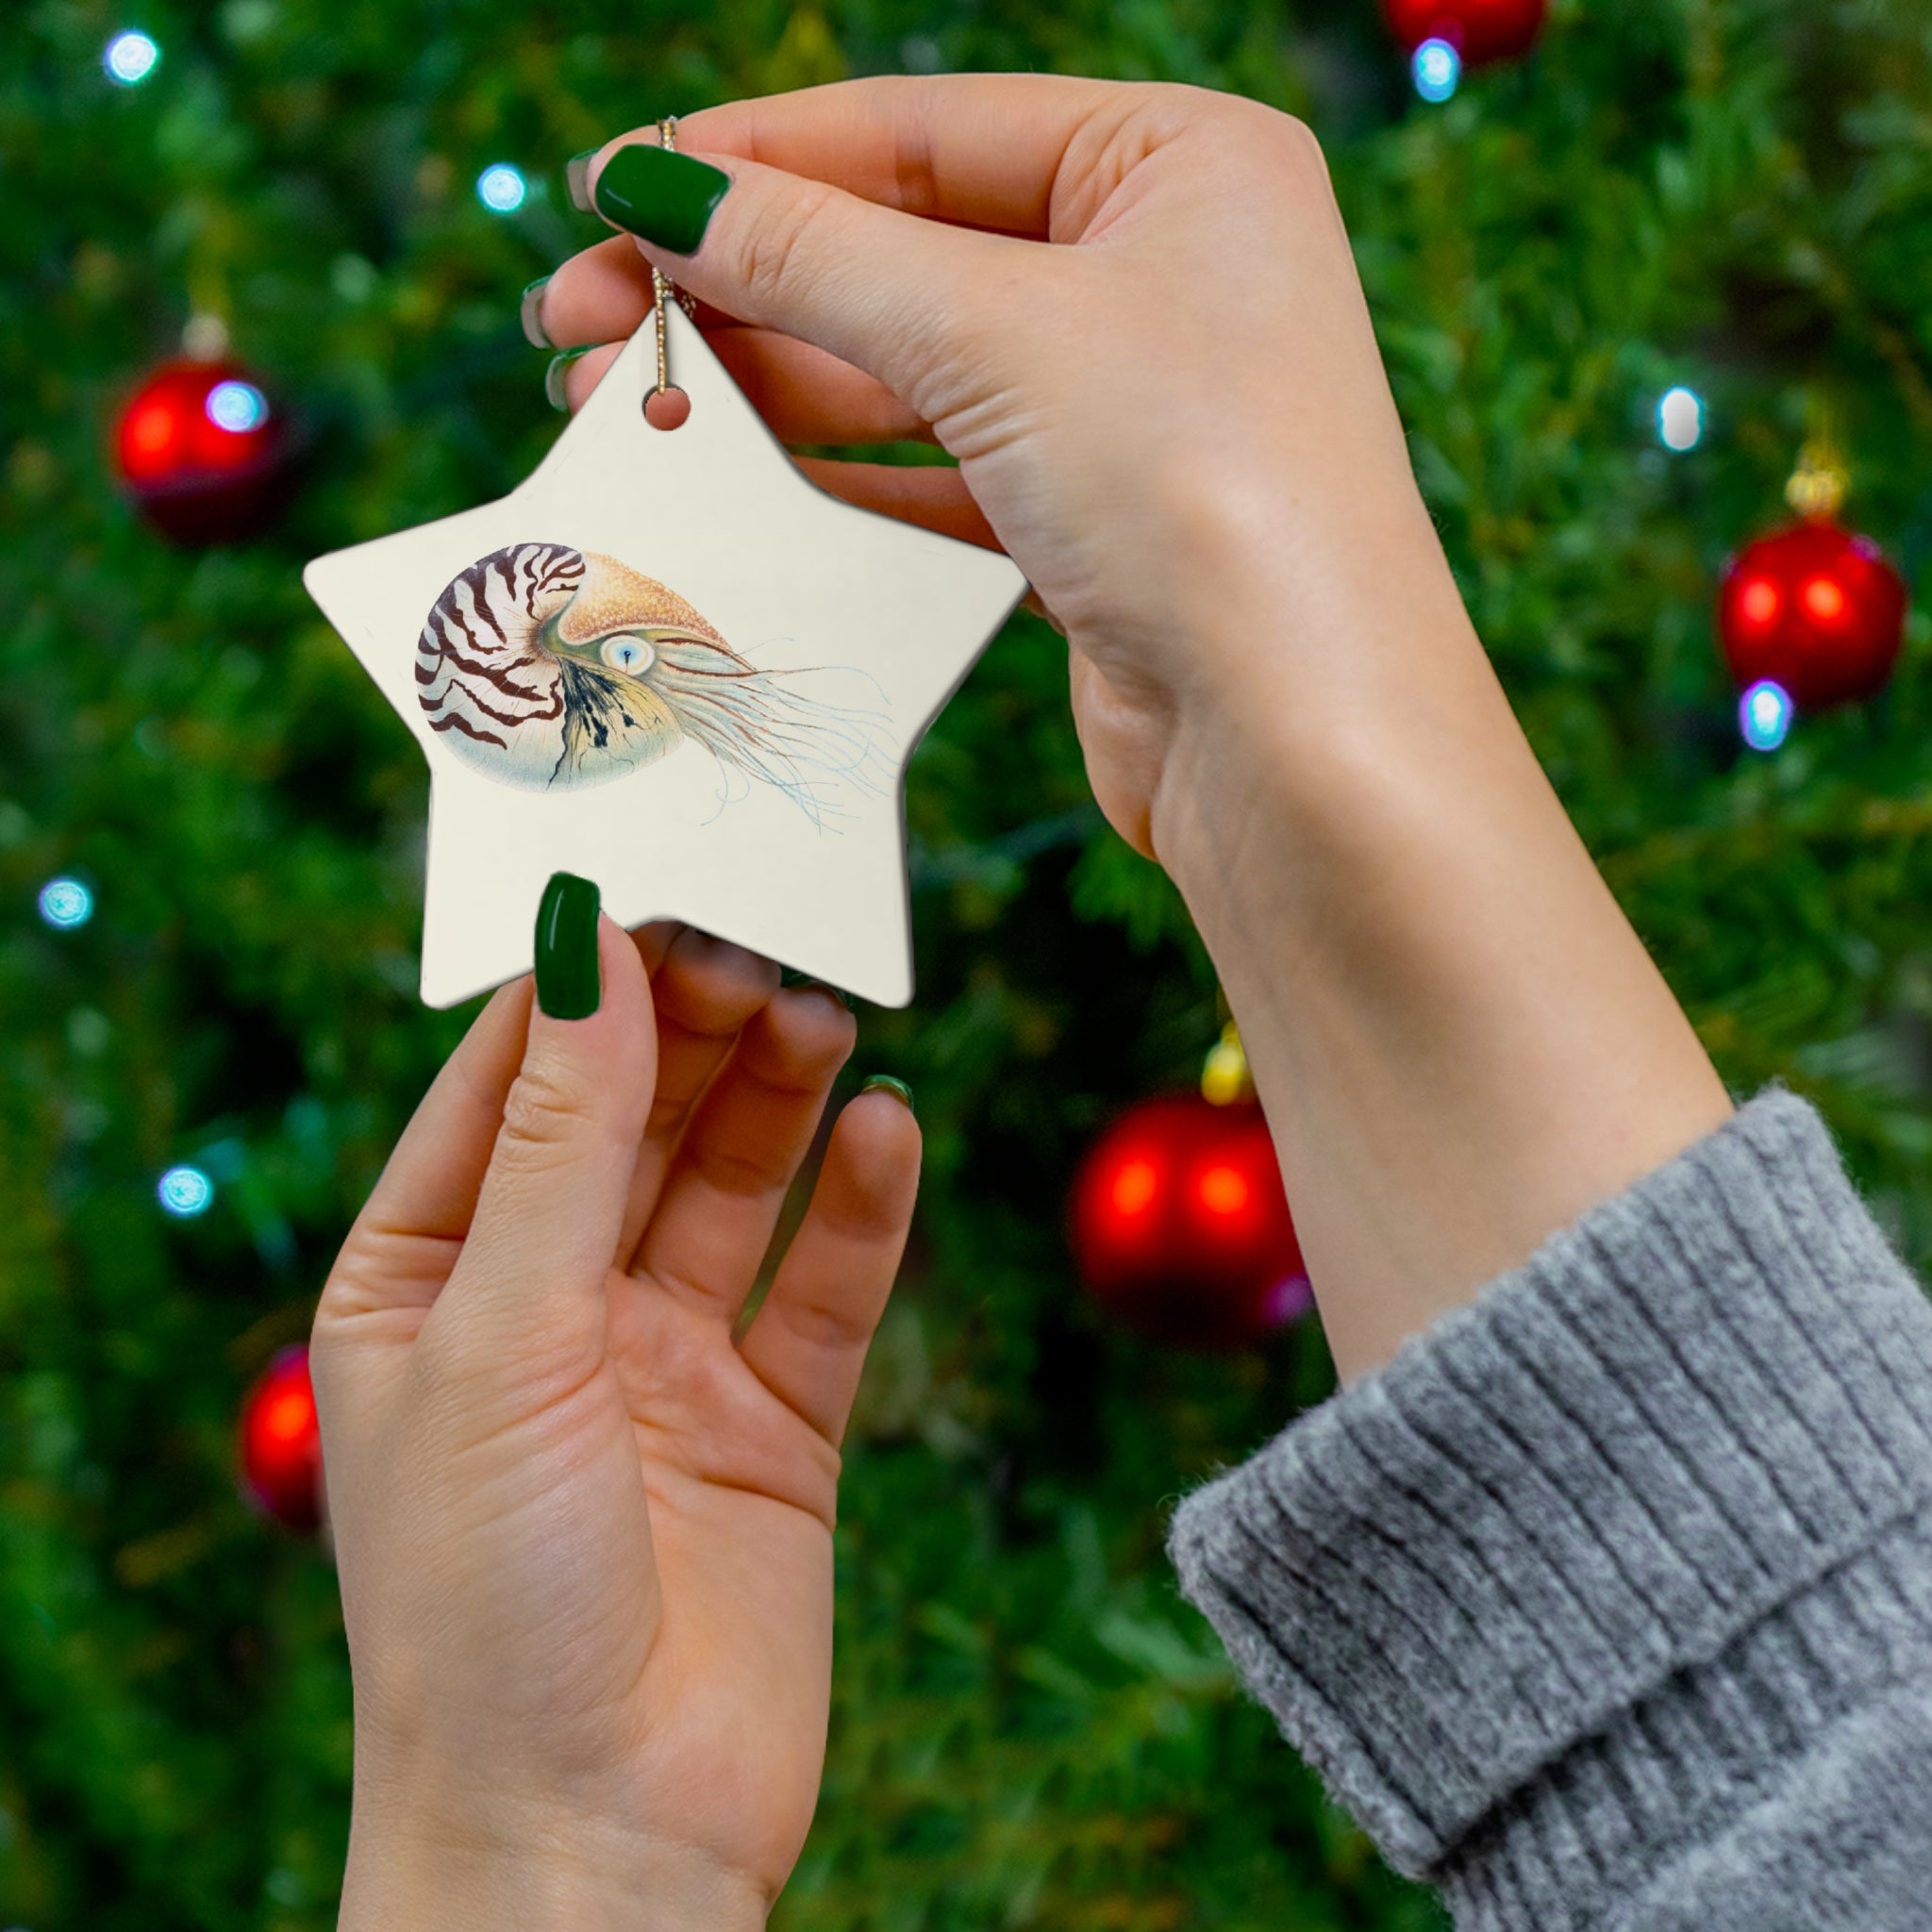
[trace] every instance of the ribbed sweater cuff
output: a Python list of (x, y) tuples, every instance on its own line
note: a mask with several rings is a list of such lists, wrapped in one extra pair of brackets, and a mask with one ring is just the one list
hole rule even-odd
[[(1699, 1735), (1677, 1744), (1668, 1721), (1674, 1698), (1709, 1697), (1756, 1641), (1801, 1651), (1809, 1610), (1792, 1606), (1834, 1572), (1904, 1535), (1932, 1489), (1932, 1308), (1858, 1199), (1822, 1120), (1807, 1104), (1774, 1087), (1701, 1141), (1563, 1232), (1376, 1372), (1297, 1422), (1244, 1465), (1185, 1499), (1169, 1545), (1187, 1593), (1214, 1624), (1251, 1689), (1399, 1870), (1441, 1877), (1483, 1822), (1584, 1766), (1613, 1809), (1632, 1789), (1626, 1767), (1605, 1757), (1604, 1740), (1627, 1738), (1645, 1757), (1639, 1782), (1691, 1796), (1709, 1784)], [(1726, 1787), (1740, 1793), (1801, 1740), (1739, 1723), (1727, 1743)]]

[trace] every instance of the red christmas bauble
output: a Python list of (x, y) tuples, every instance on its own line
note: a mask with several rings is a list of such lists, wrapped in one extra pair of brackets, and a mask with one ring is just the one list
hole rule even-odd
[(244, 369), (230, 361), (181, 360), (165, 365), (147, 379), (125, 406), (115, 426), (114, 454), (117, 472), (144, 516), (167, 536), (190, 545), (224, 541), (257, 534), (286, 503), (291, 477), (291, 441), (287, 425), (260, 384)]
[(322, 1462), (320, 1434), (305, 1345), (297, 1344), (280, 1351), (244, 1398), (240, 1424), (240, 1461), (244, 1495), (259, 1508), (297, 1531), (310, 1533), (320, 1526)]
[(1259, 1107), (1252, 1101), (1221, 1107), (1184, 1093), (1156, 1097), (1130, 1108), (1092, 1146), (1076, 1174), (1071, 1202), (1072, 1239), (1082, 1279), (1096, 1299), (1124, 1324), (1156, 1341), (1182, 1347), (1225, 1349), (1250, 1345), (1308, 1309), (1312, 1301), (1273, 1143)]
[(1901, 647), (1907, 606), (1907, 586), (1874, 541), (1825, 519), (1811, 519), (1750, 542), (1728, 566), (1720, 591), (1718, 624), (1724, 658), (1740, 691), (1768, 678), (1781, 687), (1801, 711), (1870, 697), (1885, 686)]
[(1528, 51), (1541, 33), (1547, 11), (1547, 0), (1383, 0), (1389, 27), (1405, 51), (1411, 52), (1430, 39), (1441, 39), (1455, 47), (1465, 68), (1515, 58)]

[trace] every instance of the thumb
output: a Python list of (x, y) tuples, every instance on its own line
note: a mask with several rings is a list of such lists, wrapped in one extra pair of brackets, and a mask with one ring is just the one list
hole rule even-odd
[(657, 1041), (648, 976), (636, 948), (620, 926), (600, 913), (598, 890), (592, 882), (559, 872), (545, 889), (537, 922), (536, 987), (522, 1062), (503, 1104), (502, 1119), (463, 1248), (429, 1320), (490, 1363), (513, 1364), (521, 1377), (547, 1380), (553, 1373), (587, 1375), (601, 1358), (605, 1331), (605, 1286), (616, 1254), (629, 1187), (655, 1090)]
[(608, 148), (592, 160), (588, 175), (589, 198), (596, 212), (637, 238), (644, 255), (688, 292), (729, 316), (810, 342), (877, 378), (930, 422), (953, 400), (935, 393), (936, 380), (983, 339), (987, 291), (1007, 285), (1022, 263), (1042, 253), (1010, 238), (931, 221), (871, 202), (833, 186), (734, 155), (668, 152), (648, 138)]

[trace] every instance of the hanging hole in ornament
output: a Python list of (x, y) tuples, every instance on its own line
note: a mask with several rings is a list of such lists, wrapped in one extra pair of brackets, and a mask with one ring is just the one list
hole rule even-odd
[(666, 431), (678, 429), (689, 419), (691, 407), (690, 396), (675, 384), (653, 388), (646, 395), (643, 406), (645, 421), (654, 428)]

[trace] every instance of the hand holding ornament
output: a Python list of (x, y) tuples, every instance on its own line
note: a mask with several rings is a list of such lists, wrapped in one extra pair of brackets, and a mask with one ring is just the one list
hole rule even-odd
[(431, 1089), (345, 1244), (321, 1299), (310, 1352), (356, 1695), (355, 1801), (342, 1929), (572, 1926), (758, 1926), (797, 1857), (817, 1799), (829, 1705), (832, 1548), (841, 1433), (907, 1234), (919, 1157), (919, 1131), (902, 1100), (868, 1091), (840, 1115), (806, 1219), (750, 1327), (734, 1336), (784, 1200), (855, 1035), (851, 1014), (825, 988), (779, 989), (769, 962), (685, 928), (646, 927), (633, 940), (597, 913), (595, 890), (575, 880), (547, 899), (537, 974), (497, 993)]
[[(648, 314), (655, 266), (693, 297), (711, 343), (781, 440), (826, 446), (927, 438), (958, 458), (957, 469), (798, 459), (823, 487), (875, 509), (1006, 548), (1069, 643), (1073, 708), (1096, 799), (1121, 834), (1174, 874), (1213, 958), (1252, 1061), (1326, 1331), (1344, 1376), (1368, 1369), (1557, 1230), (1720, 1123), (1730, 1104), (1694, 1033), (1594, 868), (1517, 724), (1463, 606), (1416, 481), (1322, 152), (1306, 125), (1258, 104), (1197, 89), (1012, 75), (867, 79), (706, 109), (680, 121), (675, 157), (641, 128), (573, 164), (582, 201), (627, 230), (569, 260), (525, 304), (550, 342), (614, 344)], [(565, 365), (567, 399), (580, 405), (616, 351), (598, 347)]]
[(1299, 121), (1237, 96), (1036, 75), (864, 80), (697, 111), (678, 121), (675, 157), (647, 125), (599, 151), (576, 171), (587, 201), (642, 233), (619, 236), (567, 261), (532, 298), (542, 336), (558, 344), (602, 344), (566, 365), (567, 396), (580, 405), (651, 306), (654, 263), (694, 298), (712, 346), (783, 441), (854, 445), (907, 439), (939, 442), (958, 468), (801, 459), (801, 467), (847, 500), (1006, 549), (1072, 647), (1074, 703), (1098, 802), (1143, 853), (1160, 847), (1158, 790), (1172, 754), (1187, 740), (1224, 736), (1261, 686), (1320, 671), (1337, 611), (1332, 560), (1271, 610), (1270, 623), (1205, 641), (1204, 614), (1222, 606), (1255, 545), (1307, 559), (1341, 559), (1352, 585), (1389, 610), (1406, 589), (1456, 599), (1411, 473), (1345, 233), (1315, 137)]

